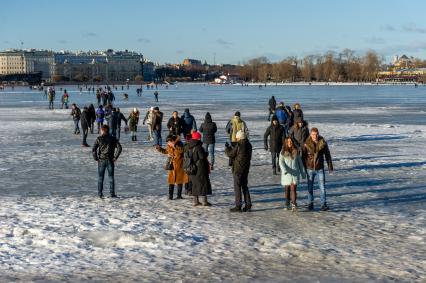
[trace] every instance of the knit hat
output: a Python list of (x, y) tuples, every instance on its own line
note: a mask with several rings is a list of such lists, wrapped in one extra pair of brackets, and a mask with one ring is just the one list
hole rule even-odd
[(276, 115), (273, 115), (272, 118), (271, 122), (272, 120), (272, 122), (275, 121), (279, 121)]
[(242, 139), (246, 139), (246, 134), (242, 131), (241, 130), (236, 133), (236, 138), (241, 140)]
[(196, 131), (192, 133), (192, 139), (195, 140), (201, 140), (201, 134), (198, 132)]
[(234, 115), (235, 116), (236, 116), (240, 117), (241, 115), (242, 114), (238, 111), (236, 111)]

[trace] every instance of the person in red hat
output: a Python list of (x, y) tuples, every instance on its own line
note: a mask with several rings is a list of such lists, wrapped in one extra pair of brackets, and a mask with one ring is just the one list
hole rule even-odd
[[(212, 190), (209, 175), (209, 164), (207, 159), (208, 155), (202, 146), (201, 137), (203, 136), (198, 132), (196, 131), (192, 133), (192, 139), (188, 143), (188, 147), (184, 157), (184, 168), (185, 172), (189, 175), (190, 182), (192, 183), (192, 194), (194, 198), (194, 206), (202, 205), (205, 206), (212, 206), (207, 200), (207, 195), (212, 195)], [(201, 197), (201, 204), (199, 198), (199, 197)]]

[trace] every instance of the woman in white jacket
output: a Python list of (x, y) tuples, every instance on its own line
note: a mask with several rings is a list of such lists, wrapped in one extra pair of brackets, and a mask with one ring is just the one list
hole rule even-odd
[(297, 208), (297, 204), (296, 202), (297, 196), (297, 186), (300, 181), (300, 178), (306, 178), (306, 173), (302, 161), (301, 157), (298, 152), (297, 148), (295, 147), (291, 138), (285, 138), (282, 150), (280, 154), (279, 163), (281, 171), (281, 184), (284, 186), (286, 202), (285, 208), (287, 211), (290, 207), (290, 199), (291, 201), (291, 208), (294, 212)]

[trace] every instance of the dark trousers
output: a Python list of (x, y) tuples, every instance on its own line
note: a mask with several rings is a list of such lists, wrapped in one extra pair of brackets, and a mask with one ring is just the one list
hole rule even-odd
[(102, 122), (97, 122), (98, 135), (100, 133), (100, 129), (103, 124)]
[(272, 168), (274, 169), (278, 167), (278, 169), (280, 168), (279, 165), (279, 157), (280, 153), (279, 152), (275, 153), (277, 152), (271, 152), (272, 162)]
[(54, 105), (53, 101), (49, 101), (49, 109), (53, 110), (54, 109)]
[(98, 165), (98, 194), (99, 196), (103, 196), (103, 184), (105, 172), (107, 169), (109, 178), (110, 184), (110, 192), (111, 196), (115, 195), (115, 191), (114, 172), (114, 162), (111, 160), (99, 160)]
[(243, 193), (245, 203), (246, 205), (251, 207), (251, 199), (248, 187), (248, 173), (244, 173), (242, 174), (235, 174), (233, 175), (234, 181), (234, 185), (235, 203), (237, 207), (241, 207), (242, 205), (242, 195)]
[(83, 141), (82, 143), (83, 145), (87, 145), (87, 138), (89, 130), (88, 128), (82, 128), (83, 137)]

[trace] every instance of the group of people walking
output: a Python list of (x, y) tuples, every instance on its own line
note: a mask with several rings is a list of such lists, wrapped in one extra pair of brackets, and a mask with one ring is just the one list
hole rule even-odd
[[(264, 134), (264, 149), (271, 152), (272, 174), (279, 175), (284, 190), (285, 210), (297, 210), (297, 191), (302, 179), (307, 179), (308, 202), (307, 209), (314, 210), (313, 188), (315, 179), (318, 179), (320, 191), (321, 210), (328, 210), (325, 183), (325, 163), (327, 163), (329, 171), (334, 171), (330, 151), (327, 143), (316, 128), (309, 129), (303, 115), (301, 105), (297, 103), (291, 109), (282, 102), (277, 104), (273, 96), (269, 101), (268, 125)], [(188, 108), (184, 110), (183, 115), (179, 115), (178, 111), (174, 111), (166, 124), (168, 132), (165, 148), (162, 143), (162, 132), (163, 114), (158, 107), (150, 107), (146, 113), (142, 123), (148, 127), (148, 139), (159, 153), (168, 155), (164, 169), (168, 171), (168, 198), (172, 200), (176, 191), (176, 199), (183, 199), (182, 193), (192, 196), (194, 206), (211, 206), (207, 197), (213, 193), (209, 174), (215, 167), (215, 147), (218, 128), (209, 111), (205, 114), (203, 123), (198, 127), (196, 120)], [(74, 134), (80, 134), (79, 121), (83, 135), (82, 145), (87, 147), (87, 135), (94, 132), (95, 122), (100, 135), (92, 148), (93, 158), (98, 161), (98, 195), (103, 198), (103, 181), (106, 170), (110, 180), (110, 195), (115, 198), (114, 163), (120, 155), (122, 148), (119, 142), (122, 122), (126, 123), (124, 129), (130, 131), (132, 141), (137, 141), (137, 129), (140, 118), (140, 111), (134, 107), (127, 118), (121, 113), (120, 109), (109, 102), (105, 107), (101, 103), (96, 110), (93, 105), (85, 106), (82, 111), (73, 103), (71, 113), (74, 123)], [(225, 128), (229, 140), (225, 144), (225, 154), (228, 158), (234, 181), (235, 205), (230, 212), (246, 212), (252, 210), (252, 202), (248, 186), (248, 181), (253, 153), (249, 132), (246, 122), (241, 118), (241, 114), (238, 110), (228, 122)]]
[(315, 178), (317, 177), (320, 189), (321, 211), (329, 210), (326, 197), (324, 164), (326, 160), (329, 171), (333, 172), (333, 166), (330, 151), (327, 143), (324, 138), (320, 136), (318, 128), (313, 128), (309, 131), (308, 126), (308, 122), (304, 120), (303, 112), (299, 103), (294, 104), (293, 109), (285, 106), (282, 101), (277, 108), (275, 99), (273, 95), (269, 101), (269, 111), (268, 120), (271, 120), (271, 124), (266, 130), (264, 134), (264, 149), (271, 151), (272, 161), (272, 168), (274, 176), (281, 172), (281, 183), (284, 188), (286, 202), (285, 209), (297, 210), (297, 187), (301, 180), (307, 178), (308, 196), (308, 210), (314, 210), (314, 201), (313, 190)]

